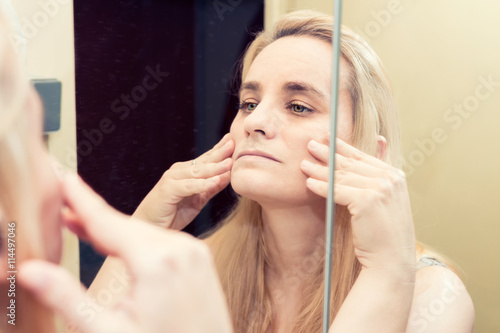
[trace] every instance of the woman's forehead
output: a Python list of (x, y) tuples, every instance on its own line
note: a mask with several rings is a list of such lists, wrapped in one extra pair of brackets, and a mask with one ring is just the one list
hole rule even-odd
[[(326, 94), (330, 94), (331, 82), (332, 56), (332, 45), (316, 38), (304, 36), (288, 36), (279, 39), (269, 45), (262, 50), (253, 61), (245, 78), (244, 82), (252, 81), (259, 82), (263, 85), (267, 82), (280, 82), (282, 86), (289, 82), (304, 82), (316, 87)], [(342, 58), (341, 65), (341, 90), (343, 85), (346, 86), (348, 82), (349, 72), (349, 68), (346, 61)]]

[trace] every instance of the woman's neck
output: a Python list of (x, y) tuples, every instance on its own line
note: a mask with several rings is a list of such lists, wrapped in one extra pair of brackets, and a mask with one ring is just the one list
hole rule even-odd
[(285, 207), (262, 207), (263, 229), (263, 235), (266, 245), (267, 253), (270, 265), (267, 270), (266, 274), (275, 281), (286, 284), (295, 281), (302, 280), (314, 270), (320, 262), (324, 251), (325, 215), (325, 202), (320, 200), (312, 204), (305, 206)]

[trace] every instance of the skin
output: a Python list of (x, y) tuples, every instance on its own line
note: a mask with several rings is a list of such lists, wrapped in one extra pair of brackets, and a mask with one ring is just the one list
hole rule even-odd
[[(296, 314), (300, 288), (296, 280), (290, 279), (306, 260), (316, 253), (324, 230), (325, 200), (328, 181), (328, 148), (331, 46), (321, 41), (306, 37), (284, 37), (270, 44), (254, 60), (242, 85), (240, 95), (241, 109), (231, 127), (231, 131), (211, 150), (192, 161), (178, 163), (165, 172), (161, 180), (142, 202), (134, 215), (169, 228), (180, 229), (187, 225), (209, 199), (230, 182), (235, 192), (261, 203), (265, 239), (271, 264), (266, 273), (266, 282), (276, 307), (273, 332), (289, 332)], [(445, 279), (456, 278), (455, 291), (463, 290), (440, 316), (426, 322), (428, 332), (463, 332), (471, 332), (474, 319), (472, 303), (460, 280), (450, 270), (437, 268), (415, 270), (415, 238), (407, 186), (404, 173), (382, 161), (386, 153), (385, 139), (380, 136), (378, 156), (369, 156), (351, 146), (352, 120), (352, 103), (347, 92), (347, 65), (342, 60), (339, 123), (335, 175), (335, 203), (348, 207), (351, 217), (355, 253), (362, 266), (362, 271), (330, 328), (330, 332), (420, 332), (424, 323), (414, 319), (445, 291)], [(105, 281), (106, 269), (99, 282)]]
[[(295, 276), (305, 258), (312, 256), (317, 249), (324, 232), (325, 200), (307, 188), (307, 176), (300, 167), (320, 163), (326, 167), (325, 161), (318, 161), (309, 151), (308, 146), (311, 139), (325, 143), (329, 134), (329, 107), (331, 62), (329, 57), (331, 50), (330, 45), (308, 38), (282, 38), (265, 48), (254, 61), (242, 86), (240, 97), (243, 107), (233, 121), (230, 133), (235, 143), (234, 164), (231, 174), (231, 185), (237, 193), (256, 201), (261, 205), (264, 224), (264, 235), (272, 264), (266, 273), (268, 286), (278, 307), (275, 322), (278, 331), (290, 331), (291, 318), (297, 311), (300, 283), (287, 277)], [(341, 61), (341, 93), (339, 97), (339, 137), (349, 141), (353, 129), (351, 99), (345, 83), (348, 72), (346, 62)], [(259, 149), (273, 156), (275, 160), (256, 156), (240, 156), (249, 149)]]
[[(217, 277), (209, 249), (205, 244), (189, 235), (167, 230), (162, 230), (129, 217), (118, 212), (111, 207), (78, 177), (72, 175), (66, 177), (63, 182), (63, 193), (69, 212), (65, 217), (64, 223), (81, 238), (93, 245), (102, 254), (116, 257), (123, 261), (127, 267), (127, 274), (115, 272), (115, 278), (106, 288), (107, 295), (114, 294), (121, 286), (134, 291), (122, 297), (110, 307), (106, 308), (97, 300), (88, 295), (77, 279), (60, 267), (40, 260), (33, 260), (23, 264), (19, 273), (20, 282), (42, 302), (60, 314), (70, 326), (69, 331), (85, 333), (123, 332), (128, 333), (193, 332), (232, 332), (230, 320), (220, 284)], [(202, 315), (192, 318), (192, 311)]]
[[(264, 49), (257, 57), (250, 68), (240, 93), (240, 100), (244, 105), (232, 123), (230, 132), (236, 146), (233, 156), (234, 162), (231, 177), (231, 184), (236, 192), (257, 201), (262, 205), (278, 206), (282, 203), (288, 206), (295, 204), (303, 205), (316, 201), (325, 201), (308, 191), (305, 185), (307, 177), (299, 168), (303, 160), (312, 163), (318, 162), (309, 152), (307, 146), (310, 140), (314, 139), (318, 142), (326, 142), (329, 132), (331, 72), (331, 61), (327, 61), (327, 56), (331, 53), (329, 45), (309, 38), (299, 38), (290, 37), (279, 39)], [(341, 66), (341, 90), (338, 117), (339, 128), (338, 132), (339, 138), (349, 142), (353, 129), (351, 100), (346, 86), (347, 64), (342, 59)], [(274, 156), (277, 161), (250, 156), (238, 157), (244, 150), (252, 148), (260, 149)]]
[(31, 89), (27, 104), (27, 110), (31, 118), (30, 124), (33, 128), (30, 132), (29, 137), (31, 145), (31, 150), (29, 153), (37, 164), (37, 168), (30, 168), (33, 173), (32, 178), (34, 182), (33, 187), (36, 197), (36, 201), (40, 203), (39, 218), (40, 223), (43, 227), (42, 230), (48, 260), (54, 263), (59, 263), (62, 253), (62, 219), (61, 210), (63, 206), (63, 200), (61, 178), (56, 172), (56, 170), (53, 166), (55, 162), (49, 155), (42, 142), (42, 107), (41, 100), (35, 92)]
[[(27, 177), (32, 181), (31, 193), (34, 197), (37, 212), (38, 220), (41, 226), (40, 231), (42, 234), (43, 247), (44, 253), (39, 255), (54, 263), (59, 263), (62, 253), (62, 219), (61, 210), (63, 203), (61, 184), (61, 179), (56, 174), (53, 161), (44, 146), (42, 139), (42, 105), (40, 99), (33, 89), (30, 89), (25, 105), (25, 109), (28, 115), (29, 125), (29, 130), (27, 134), (28, 146), (28, 154), (36, 167), (29, 168), (30, 173)], [(8, 260), (1, 260), (2, 264)], [(7, 269), (1, 271), (7, 271)]]
[[(32, 194), (38, 205), (38, 221), (31, 221), (40, 225), (45, 254), (40, 256), (46, 260), (28, 260), (18, 261), (17, 283), (33, 294), (35, 298), (56, 312), (72, 326), (67, 331), (87, 333), (112, 332), (149, 333), (170, 332), (232, 332), (228, 311), (208, 247), (202, 242), (188, 235), (168, 230), (162, 230), (122, 214), (112, 208), (76, 175), (68, 175), (63, 179), (55, 174), (52, 162), (42, 142), (42, 106), (35, 92), (31, 90), (27, 99), (26, 107), (29, 123), (27, 154), (36, 162), (36, 168), (31, 168)], [(108, 294), (117, 290), (116, 276), (120, 276), (125, 290), (134, 290), (120, 299), (111, 308), (104, 308), (94, 299), (88, 296), (79, 281), (58, 265), (61, 255), (61, 228), (63, 224), (103, 254), (118, 257), (127, 268), (127, 275), (116, 271), (114, 283), (106, 285)], [(2, 300), (7, 296), (6, 285), (1, 283)], [(3, 250), (1, 263), (6, 263), (7, 259)], [(192, 311), (202, 314), (193, 319)], [(9, 271), (5, 266), (1, 272)]]

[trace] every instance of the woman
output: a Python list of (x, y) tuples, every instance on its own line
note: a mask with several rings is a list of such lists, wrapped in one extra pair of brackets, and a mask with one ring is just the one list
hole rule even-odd
[[(138, 333), (189, 330), (193, 332), (232, 332), (225, 303), (208, 248), (201, 242), (187, 235), (169, 231), (159, 232), (157, 228), (130, 219), (111, 208), (77, 177), (70, 176), (62, 182), (55, 174), (42, 140), (42, 107), (40, 101), (24, 76), (8, 38), (6, 25), (0, 14), (0, 248), (0, 298), (3, 309), (0, 332), (56, 333), (52, 309), (74, 325), (81, 332), (133, 332)], [(88, 240), (103, 253), (119, 257), (128, 265), (131, 276), (119, 276), (121, 281), (134, 290), (134, 294), (129, 295), (109, 309), (99, 308), (95, 301), (86, 296), (78, 281), (56, 265), (60, 261), (62, 250), (61, 226), (62, 222), (81, 237)], [(192, 319), (189, 313), (194, 307), (207, 315)], [(120, 287), (116, 282), (108, 287), (108, 294)], [(169, 309), (167, 316), (157, 309)], [(162, 245), (162, 251), (152, 251)], [(60, 213), (64, 205), (65, 213)]]
[[(206, 240), (213, 252), (236, 332), (320, 332), (322, 316), (324, 232), (328, 147), (332, 22), (331, 17), (314, 12), (302, 11), (284, 15), (271, 30), (259, 34), (246, 51), (242, 65), (239, 113), (234, 120), (229, 134), (211, 150), (193, 161), (174, 164), (138, 207), (135, 216), (168, 228), (180, 230), (190, 222), (209, 199), (230, 182), (241, 198), (233, 211)], [(331, 307), (331, 332), (471, 332), (474, 320), (473, 304), (460, 279), (440, 261), (415, 242), (407, 185), (401, 167), (399, 132), (394, 102), (381, 62), (369, 46), (350, 30), (342, 29), (338, 143), (335, 196), (336, 210)], [(106, 279), (106, 271), (120, 263), (109, 261), (99, 275), (94, 285), (96, 291)]]

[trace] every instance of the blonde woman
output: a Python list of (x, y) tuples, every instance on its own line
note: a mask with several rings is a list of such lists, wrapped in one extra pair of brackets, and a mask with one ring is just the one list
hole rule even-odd
[[(206, 239), (213, 252), (236, 332), (320, 332), (322, 317), (324, 229), (326, 199), (331, 59), (332, 18), (316, 12), (302, 11), (284, 15), (271, 30), (260, 33), (247, 49), (242, 63), (239, 113), (234, 120), (230, 132), (213, 149), (192, 161), (176, 163), (167, 171), (137, 209), (136, 216), (162, 227), (180, 230), (190, 223), (210, 198), (230, 183), (241, 198), (232, 213)], [(339, 123), (335, 197), (337, 208), (335, 231), (331, 307), (331, 332), (442, 332), (467, 333), (472, 331), (474, 320), (473, 304), (461, 280), (440, 258), (416, 243), (406, 181), (401, 166), (399, 129), (393, 97), (380, 60), (370, 47), (346, 27), (342, 32)], [(119, 261), (107, 259), (90, 290), (95, 296), (109, 278), (109, 271), (121, 268)]]
[[(70, 176), (62, 182), (56, 175), (42, 141), (42, 107), (40, 101), (24, 76), (7, 36), (7, 27), (0, 14), (0, 251), (0, 298), (2, 306), (0, 332), (56, 333), (53, 311), (58, 312), (80, 332), (88, 333), (111, 332), (157, 333), (166, 331), (175, 332), (186, 330), (193, 332), (232, 332), (230, 321), (220, 285), (207, 245), (187, 235), (170, 231), (158, 232), (157, 228), (131, 219), (117, 212), (109, 206), (76, 176)], [(113, 308), (103, 309), (86, 296), (79, 282), (58, 266), (62, 251), (61, 227), (63, 223), (81, 237), (89, 241), (104, 254), (119, 257), (129, 268), (130, 275), (120, 277), (135, 292), (122, 299)], [(206, 314), (193, 320), (190, 315), (193, 307)], [(113, 284), (107, 292), (117, 289)], [(168, 316), (164, 312), (157, 309), (168, 309)], [(65, 214), (60, 213), (65, 205)], [(210, 292), (204, 290), (208, 285)]]

